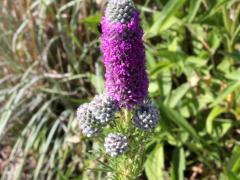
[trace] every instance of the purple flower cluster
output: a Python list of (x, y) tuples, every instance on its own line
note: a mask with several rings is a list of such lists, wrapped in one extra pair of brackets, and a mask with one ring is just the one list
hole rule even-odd
[[(106, 16), (103, 17), (101, 22), (102, 32), (101, 41), (102, 39), (102, 44), (101, 49), (103, 54), (105, 69), (106, 67), (105, 82), (105, 90), (107, 94), (115, 100), (116, 100), (119, 108), (126, 108), (131, 109), (135, 105), (142, 103), (144, 99), (148, 96), (148, 80), (146, 70), (145, 50), (142, 39), (143, 33), (140, 23), (139, 13), (134, 9), (130, 17), (126, 15), (127, 21), (122, 20), (118, 21), (113, 21), (109, 20)], [(122, 17), (124, 17), (125, 13)]]
[[(114, 122), (116, 112), (122, 108), (129, 110), (135, 109), (132, 120), (134, 125), (138, 128), (144, 131), (152, 131), (157, 125), (159, 118), (159, 110), (152, 101), (147, 100), (148, 94), (148, 79), (146, 69), (145, 49), (142, 39), (143, 35), (143, 31), (140, 25), (140, 21), (139, 14), (136, 10), (132, 1), (133, 0), (108, 0), (107, 8), (101, 22), (102, 34), (101, 38), (102, 42), (101, 48), (103, 55), (103, 59), (106, 71), (105, 76), (105, 93), (97, 96), (89, 103), (84, 104), (79, 107), (77, 111), (77, 117), (79, 128), (86, 137), (96, 137), (106, 128), (111, 128), (117, 125), (117, 121)], [(105, 137), (104, 145), (106, 153), (113, 157), (121, 155), (127, 152), (131, 141), (128, 140), (128, 136), (120, 133), (110, 133)]]

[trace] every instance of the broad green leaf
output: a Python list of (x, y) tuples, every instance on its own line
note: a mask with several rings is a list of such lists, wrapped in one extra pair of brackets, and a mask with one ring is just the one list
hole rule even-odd
[(100, 22), (101, 18), (101, 15), (99, 14), (94, 14), (96, 15), (92, 15), (87, 17), (80, 21), (82, 23), (86, 25), (86, 27), (90, 28), (91, 30), (92, 31), (96, 33), (99, 33), (97, 27), (97, 26)]
[(150, 82), (149, 85), (149, 89), (148, 89), (150, 94), (153, 94), (157, 92), (158, 90), (158, 86), (157, 82), (153, 81), (155, 82)]
[(222, 42), (222, 38), (219, 33), (218, 31), (214, 31), (208, 35), (209, 47), (210, 45), (211, 50), (211, 54), (214, 54), (221, 44)]
[(240, 70), (235, 70), (237, 71), (234, 71), (230, 73), (226, 74), (226, 76), (225, 77), (231, 80), (235, 80), (240, 81)]
[(145, 164), (145, 168), (146, 174), (148, 178), (148, 180), (164, 180), (164, 153), (163, 146), (164, 145), (160, 144), (155, 149), (148, 157)]
[(214, 125), (214, 126), (211, 136), (217, 139), (219, 139), (225, 135), (229, 130), (229, 129), (233, 127), (234, 123), (233, 123), (232, 119), (217, 119)]
[(206, 128), (208, 133), (211, 134), (213, 129), (213, 120), (219, 115), (225, 111), (224, 108), (220, 107), (221, 106), (217, 106), (213, 108), (209, 114), (206, 121)]
[(99, 14), (94, 14), (96, 15), (92, 15), (87, 17), (82, 20), (81, 19), (81, 23), (84, 23), (88, 25), (95, 25), (99, 24), (101, 19), (101, 15)]
[(192, 97), (188, 98), (185, 98), (181, 100), (181, 105), (177, 108), (179, 108), (179, 112), (181, 113), (183, 117), (188, 118), (194, 116), (196, 116), (199, 111), (199, 105), (198, 100)]

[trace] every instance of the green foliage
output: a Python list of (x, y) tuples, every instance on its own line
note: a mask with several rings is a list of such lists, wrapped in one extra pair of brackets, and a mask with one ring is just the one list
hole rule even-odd
[(149, 154), (145, 164), (145, 168), (146, 174), (149, 180), (164, 180), (164, 152), (162, 144), (160, 144)]
[[(84, 138), (76, 129), (75, 111), (78, 105), (88, 101), (95, 94), (103, 91), (104, 70), (101, 61), (101, 54), (99, 50), (99, 39), (100, 33), (97, 29), (101, 14), (101, 5), (94, 1), (70, 0), (72, 1), (38, 0), (18, 2), (2, 0), (0, 6), (3, 7), (0, 13), (0, 127), (0, 153), (8, 144), (11, 148), (8, 159), (0, 156), (0, 176), (4, 179), (92, 179), (102, 179), (110, 173), (116, 171), (113, 161), (109, 166), (102, 148), (90, 139)], [(145, 33), (144, 39), (146, 49), (147, 65), (150, 82), (149, 93), (159, 107), (161, 114), (160, 125), (148, 142), (140, 144), (146, 148), (146, 159), (141, 159), (145, 169), (137, 169), (142, 172), (141, 178), (153, 180), (158, 179), (240, 179), (240, 148), (239, 144), (240, 110), (240, 74), (239, 70), (240, 48), (240, 9), (238, 0), (169, 0), (149, 0), (145, 2), (138, 1), (137, 7), (141, 12), (142, 23)], [(114, 162), (120, 163), (124, 165), (129, 160), (122, 157)], [(1, 168), (1, 163), (8, 160), (12, 163), (6, 163)], [(114, 178), (119, 179), (122, 172)], [(141, 157), (132, 152), (132, 156)]]

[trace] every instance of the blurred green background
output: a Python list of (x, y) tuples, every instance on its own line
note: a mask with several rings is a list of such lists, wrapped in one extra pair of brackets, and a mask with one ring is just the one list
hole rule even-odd
[[(97, 148), (97, 144), (85, 138), (76, 130), (75, 113), (77, 106), (91, 99), (94, 95), (103, 91), (104, 71), (100, 49), (100, 33), (97, 27), (100, 21), (106, 2), (101, 0), (0, 0), (0, 141), (0, 175), (3, 180), (28, 179), (60, 180), (103, 179), (108, 174), (101, 169), (100, 159), (95, 157), (90, 152)], [(159, 180), (164, 179), (181, 180), (185, 179), (234, 180), (240, 179), (240, 48), (240, 0), (135, 0), (136, 6), (141, 13), (142, 23), (145, 32), (144, 39), (146, 49), (147, 65), (150, 82), (149, 91), (159, 106), (162, 118), (155, 135), (150, 144), (146, 145), (147, 153), (145, 168), (140, 179)]]

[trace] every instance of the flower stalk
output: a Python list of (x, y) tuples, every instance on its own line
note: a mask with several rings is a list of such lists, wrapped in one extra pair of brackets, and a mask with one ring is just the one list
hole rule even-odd
[[(105, 137), (102, 144), (105, 150), (106, 159), (113, 170), (112, 175), (117, 179), (123, 180), (128, 179), (135, 179), (140, 176), (143, 169), (143, 164), (145, 157), (145, 145), (150, 140), (149, 136), (157, 125), (159, 118), (159, 114), (157, 106), (148, 98), (148, 80), (146, 70), (145, 50), (142, 39), (143, 31), (140, 25), (140, 20), (139, 15), (134, 6), (132, 0), (109, 0), (106, 10), (101, 22), (102, 28), (102, 34), (101, 38), (102, 42), (101, 48), (103, 55), (103, 60), (105, 68), (105, 90), (104, 94), (96, 96), (90, 103), (82, 105), (78, 108), (77, 115), (79, 123), (79, 128), (85, 136), (90, 137), (99, 136), (100, 133)], [(115, 114), (119, 111), (120, 118), (116, 119)]]

